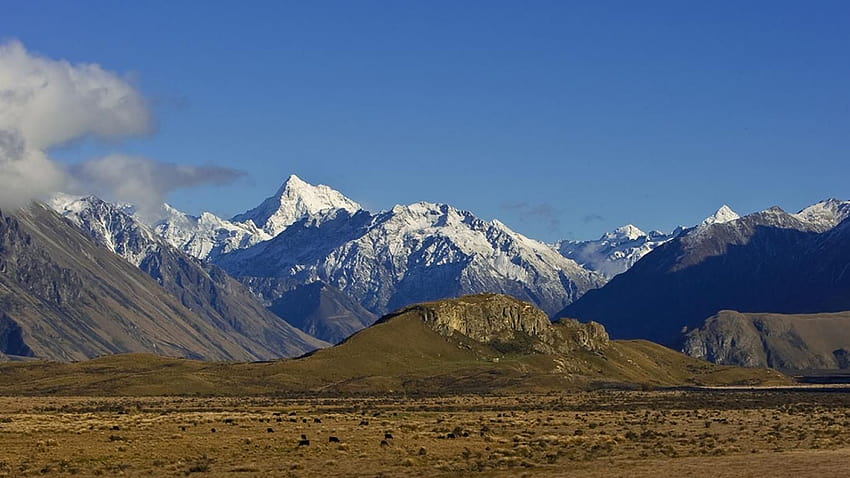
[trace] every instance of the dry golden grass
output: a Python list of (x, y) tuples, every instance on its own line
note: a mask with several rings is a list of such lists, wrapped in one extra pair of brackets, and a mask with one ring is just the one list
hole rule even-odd
[[(783, 392), (606, 392), (559, 395), (464, 396), (412, 399), (388, 397), (338, 399), (212, 398), (130, 398), (18, 397), (0, 398), (0, 476), (285, 476), (705, 476), (841, 476), (850, 457), (850, 394)], [(304, 434), (310, 445), (298, 446)]]

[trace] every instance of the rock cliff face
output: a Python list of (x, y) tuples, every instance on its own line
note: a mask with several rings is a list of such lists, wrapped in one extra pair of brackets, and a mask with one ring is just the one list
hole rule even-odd
[(413, 312), (418, 313), (423, 321), (432, 329), (441, 335), (449, 337), (457, 334), (506, 352), (566, 353), (578, 349), (597, 351), (604, 349), (609, 345), (609, 338), (603, 327), (597, 323), (582, 324), (575, 320), (563, 319), (553, 324), (543, 311), (532, 305), (507, 296), (495, 294), (476, 294), (453, 299), (421, 304), (402, 309), (382, 320)]
[(734, 311), (724, 310), (706, 320), (703, 326), (688, 333), (683, 346), (684, 352), (692, 356), (721, 364), (755, 367), (769, 367), (787, 371), (847, 369), (849, 365), (847, 359), (850, 340), (850, 312), (798, 315), (741, 313)]

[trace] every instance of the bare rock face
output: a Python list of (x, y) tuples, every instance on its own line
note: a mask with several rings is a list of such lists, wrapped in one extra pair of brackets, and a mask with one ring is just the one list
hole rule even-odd
[(530, 304), (505, 295), (491, 294), (476, 294), (453, 299), (421, 304), (403, 309), (392, 316), (417, 311), (424, 322), (439, 334), (447, 337), (458, 334), (506, 352), (566, 353), (576, 350), (601, 351), (609, 345), (609, 338), (603, 326), (594, 322), (584, 324), (572, 319), (563, 319), (554, 324), (550, 322), (545, 312)]
[(582, 323), (575, 319), (560, 319), (555, 325), (555, 334), (557, 338), (554, 343), (558, 345), (558, 350), (563, 353), (569, 352), (578, 349), (582, 349), (597, 352), (604, 351), (610, 344), (610, 339), (603, 325), (595, 322)]

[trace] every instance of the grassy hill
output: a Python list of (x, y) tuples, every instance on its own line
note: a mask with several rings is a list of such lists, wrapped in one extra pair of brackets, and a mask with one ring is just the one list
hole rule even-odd
[[(533, 318), (544, 313), (522, 302), (504, 296), (480, 295), (412, 307), (385, 318), (338, 345), (297, 359), (254, 363), (214, 363), (140, 355), (119, 355), (71, 364), (32, 362), (0, 364), (0, 394), (125, 395), (199, 394), (223, 395), (282, 394), (478, 393), (521, 391), (556, 391), (608, 387), (746, 384), (778, 384), (788, 382), (780, 373), (764, 369), (747, 369), (709, 364), (647, 341), (610, 341), (601, 326), (566, 320), (543, 326)], [(469, 330), (485, 330), (491, 337), (474, 339), (445, 324), (457, 324), (458, 319)]]

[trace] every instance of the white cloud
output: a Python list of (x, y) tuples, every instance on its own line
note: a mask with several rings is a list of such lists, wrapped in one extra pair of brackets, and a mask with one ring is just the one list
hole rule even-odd
[(81, 138), (118, 139), (150, 132), (152, 119), (143, 97), (128, 81), (96, 64), (77, 64), (41, 57), (28, 52), (19, 41), (0, 44), (0, 208), (16, 208), (60, 190), (102, 194), (111, 199), (148, 205), (153, 201), (163, 202), (168, 193), (181, 188), (230, 182), (241, 174), (233, 170), (211, 166), (183, 166), (123, 155), (112, 155), (64, 168), (49, 159), (50, 148)]
[(107, 199), (123, 201), (137, 205), (144, 212), (152, 213), (163, 203), (169, 193), (179, 189), (211, 184), (227, 184), (240, 177), (242, 173), (236, 170), (211, 165), (199, 166), (181, 165), (154, 161), (143, 157), (115, 154), (104, 157), (90, 160), (73, 166), (70, 170), (72, 178), (77, 183), (75, 189), (94, 193)]
[(16, 132), (25, 141), (27, 148), (42, 150), (88, 135), (106, 138), (117, 138), (149, 132), (151, 117), (143, 98), (127, 81), (95, 64), (76, 64), (39, 57), (31, 54), (18, 41), (0, 45), (0, 130)]

